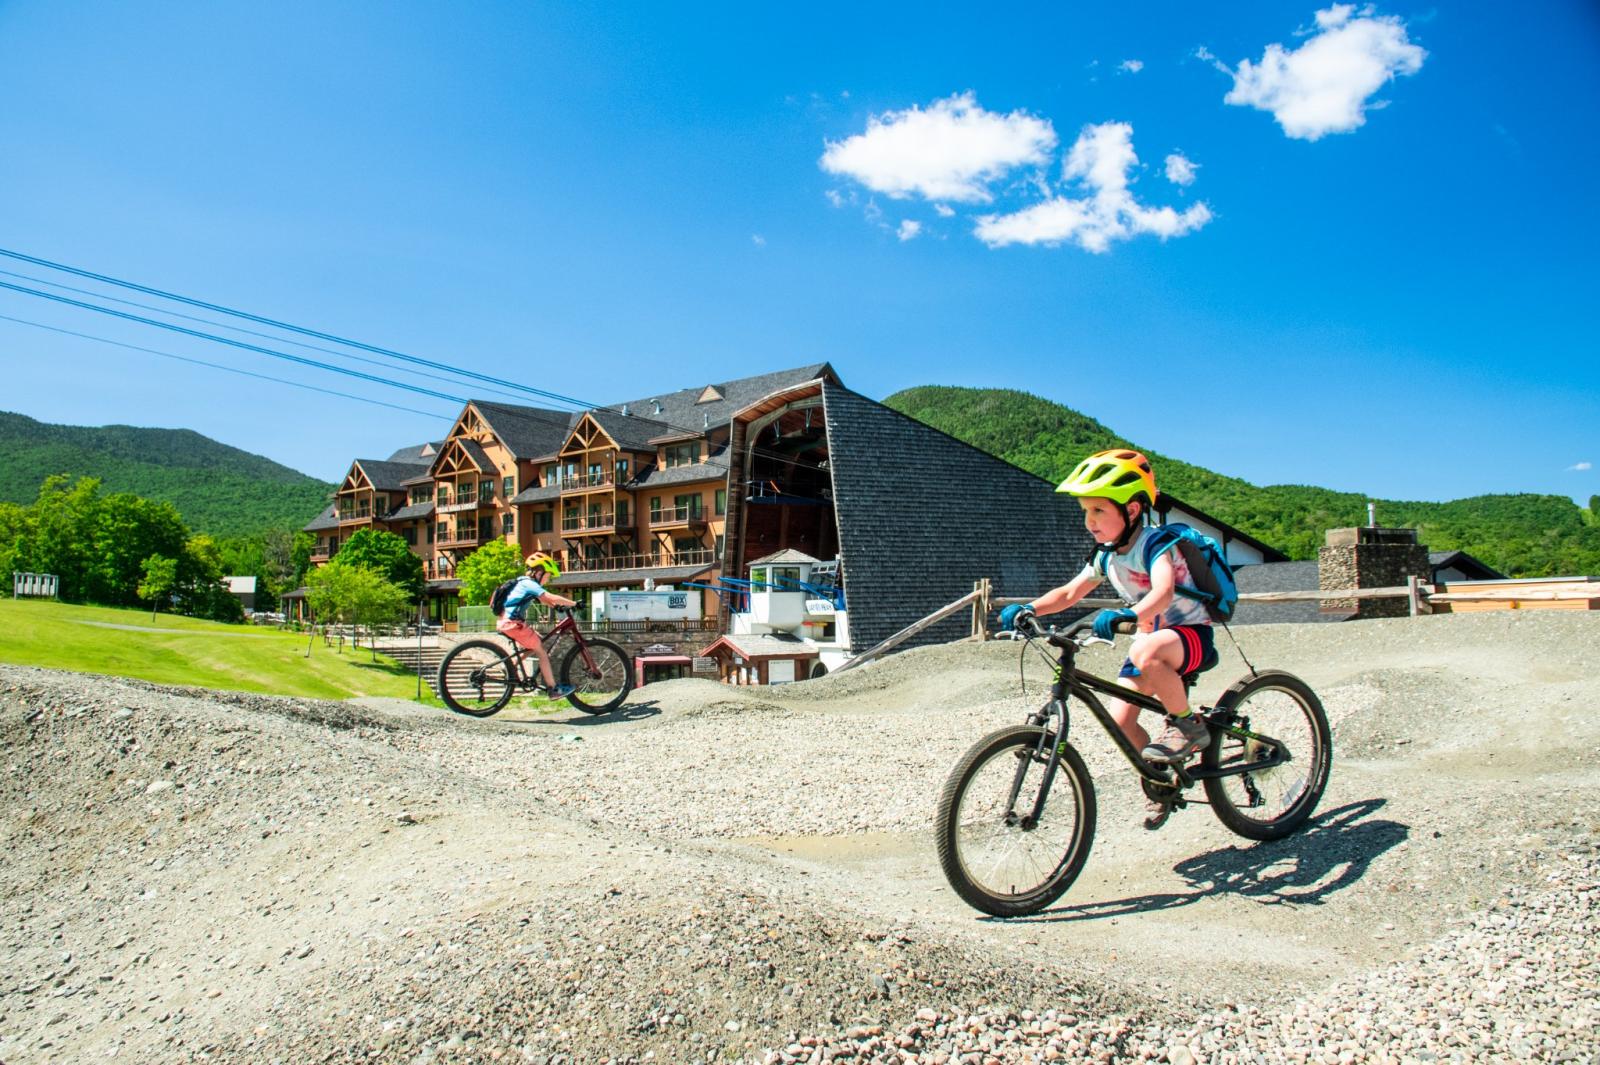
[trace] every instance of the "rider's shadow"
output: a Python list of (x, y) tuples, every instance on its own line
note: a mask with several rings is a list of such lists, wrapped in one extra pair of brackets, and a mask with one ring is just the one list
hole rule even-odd
[(661, 714), (659, 702), (652, 700), (628, 702), (612, 711), (594, 715), (579, 711), (556, 713), (531, 719), (501, 719), (495, 723), (508, 727), (545, 726), (572, 727), (586, 727), (643, 720)]
[(1050, 909), (1030, 919), (1042, 921), (1068, 921), (1100, 919), (1183, 907), (1212, 896), (1228, 894), (1254, 899), (1264, 904), (1319, 905), (1330, 895), (1357, 883), (1374, 859), (1408, 838), (1408, 825), (1372, 817), (1387, 801), (1377, 798), (1347, 804), (1312, 818), (1305, 828), (1285, 839), (1242, 847), (1231, 845), (1179, 862), (1174, 868), (1194, 889), (1187, 892), (1158, 893)]

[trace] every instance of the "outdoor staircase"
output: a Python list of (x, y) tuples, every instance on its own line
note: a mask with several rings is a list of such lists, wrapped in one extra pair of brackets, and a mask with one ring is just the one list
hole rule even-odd
[(439, 664), (448, 649), (437, 646), (424, 646), (420, 648), (413, 644), (380, 644), (377, 648), (378, 653), (385, 655), (415, 673), (420, 665), (424, 681), (437, 697), (436, 681)]

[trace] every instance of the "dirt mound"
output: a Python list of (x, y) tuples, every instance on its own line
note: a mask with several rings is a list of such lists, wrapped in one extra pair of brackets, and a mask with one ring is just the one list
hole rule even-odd
[[(0, 919), (9, 965), (0, 968), (0, 1062), (237, 1060), (810, 1061), (842, 1053), (873, 1063), (977, 1054), (995, 1059), (1219, 1056), (1225, 1049), (1276, 1061), (1292, 1037), (1306, 1058), (1383, 1046), (1447, 1057), (1466, 1040), (1486, 1058), (1583, 1056), (1592, 1046), (1597, 950), (1594, 788), (1600, 625), (1592, 615), (1549, 612), (1239, 630), (1251, 661), (1303, 675), (1319, 689), (1334, 725), (1335, 764), (1329, 790), (1311, 824), (1288, 840), (1255, 846), (1228, 834), (1202, 806), (1182, 811), (1158, 834), (1139, 829), (1141, 797), (1118, 753), (1082, 713), (1072, 731), (1094, 774), (1101, 818), (1086, 872), (1057, 906), (1026, 921), (980, 921), (943, 884), (929, 834), (936, 792), (960, 753), (986, 731), (1016, 722), (1041, 699), (1048, 669), (1009, 642), (921, 649), (845, 675), (770, 689), (734, 689), (696, 679), (647, 686), (624, 714), (473, 720), (438, 711), (218, 693), (0, 666)], [(1246, 669), (1225, 636), (1222, 663), (1198, 689), (1206, 702)], [(1347, 1018), (1406, 1018), (1404, 1041)], [(1509, 977), (1491, 968), (1485, 945), (1521, 954)], [(1121, 649), (1096, 648), (1082, 664), (1110, 672)]]

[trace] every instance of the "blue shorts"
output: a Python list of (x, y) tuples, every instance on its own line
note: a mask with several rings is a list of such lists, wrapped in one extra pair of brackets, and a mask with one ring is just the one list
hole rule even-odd
[[(1184, 677), (1204, 671), (1217, 663), (1217, 656), (1215, 652), (1212, 625), (1196, 625), (1192, 626), (1173, 626), (1168, 630), (1178, 634), (1183, 655), (1178, 671), (1179, 675)], [(1139, 676), (1141, 672), (1126, 658), (1118, 674), (1122, 678), (1133, 678)]]

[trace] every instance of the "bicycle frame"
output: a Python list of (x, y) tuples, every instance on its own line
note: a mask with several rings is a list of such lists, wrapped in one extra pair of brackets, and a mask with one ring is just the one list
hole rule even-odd
[[(1066, 634), (1042, 633), (1049, 643), (1059, 649), (1050, 702), (1027, 719), (1031, 726), (1046, 727), (1052, 715), (1059, 714), (1061, 723), (1048, 755), (1049, 761), (1031, 814), (1021, 820), (1036, 823), (1050, 789), (1070, 727), (1068, 699), (1076, 696), (1090, 711), (1138, 775), (1150, 783), (1164, 787), (1188, 788), (1200, 780), (1238, 775), (1269, 769), (1291, 759), (1291, 755), (1280, 741), (1237, 726), (1230, 708), (1200, 708), (1211, 729), (1264, 745), (1265, 758), (1211, 769), (1178, 765), (1156, 766), (1146, 762), (1095, 693), (1125, 701), (1141, 709), (1165, 715), (1165, 707), (1153, 696), (1117, 684), (1079, 669), (1074, 662), (1079, 646), (1071, 636), (1082, 629), (1082, 624), (1068, 629)], [(1013, 809), (1024, 774), (1020, 765), (1008, 801), (1008, 809)], [(1042, 737), (1039, 753), (1044, 754)]]
[[(571, 608), (562, 608), (560, 621), (546, 632), (538, 634), (545, 649), (546, 656), (551, 659), (554, 667), (554, 650), (563, 635), (570, 635), (578, 647), (586, 669), (592, 673), (596, 668)], [(515, 652), (512, 657), (520, 679), (519, 683), (524, 687), (535, 682), (534, 676), (530, 676), (523, 666), (525, 658), (536, 655), (533, 651), (506, 637), (513, 645)]]

